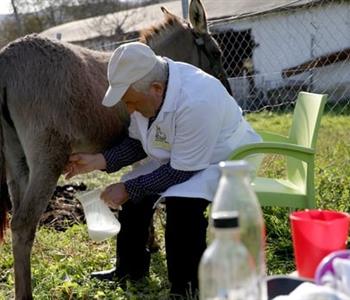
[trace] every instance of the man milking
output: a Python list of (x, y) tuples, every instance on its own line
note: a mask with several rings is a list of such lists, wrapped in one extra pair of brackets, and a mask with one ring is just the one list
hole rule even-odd
[(147, 45), (136, 42), (123, 45), (116, 49), (111, 58), (108, 67), (109, 87), (101, 104), (109, 107), (115, 105), (121, 101), (125, 104), (130, 115), (130, 124), (127, 137), (118, 145), (101, 153), (90, 154), (80, 153), (71, 155), (67, 169), (67, 178), (95, 170), (103, 170), (109, 173), (115, 172), (128, 165), (133, 165), (132, 170), (122, 178), (122, 182), (110, 185), (102, 192), (101, 197), (112, 209), (122, 206), (119, 216), (121, 230), (117, 237), (117, 254), (116, 267), (111, 270), (92, 274), (99, 279), (132, 280), (140, 280), (149, 274), (150, 254), (146, 246), (149, 234), (148, 229), (154, 210), (154, 205), (158, 200), (164, 201), (166, 209), (165, 247), (169, 281), (171, 285), (171, 294), (183, 296), (196, 293), (198, 288), (198, 265), (202, 254), (206, 247), (206, 231), (208, 223), (205, 214), (207, 207), (213, 199), (220, 174), (216, 165), (219, 161), (227, 160), (234, 149), (245, 144), (259, 142), (261, 139), (243, 118), (241, 109), (218, 80), (194, 66), (157, 56)]

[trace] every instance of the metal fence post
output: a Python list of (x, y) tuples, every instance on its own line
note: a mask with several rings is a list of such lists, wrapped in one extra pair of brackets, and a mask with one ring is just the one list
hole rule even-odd
[(187, 20), (188, 18), (188, 13), (189, 9), (188, 0), (182, 0), (182, 10), (183, 18)]

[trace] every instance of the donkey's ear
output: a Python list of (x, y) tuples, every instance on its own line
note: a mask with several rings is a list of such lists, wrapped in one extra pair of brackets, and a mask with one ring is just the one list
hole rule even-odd
[(200, 0), (191, 0), (189, 12), (190, 20), (193, 27), (196, 32), (202, 33), (206, 33), (208, 32), (207, 23), (206, 13), (204, 8)]
[(173, 14), (163, 6), (161, 6), (161, 9), (165, 16), (166, 17), (177, 17)]

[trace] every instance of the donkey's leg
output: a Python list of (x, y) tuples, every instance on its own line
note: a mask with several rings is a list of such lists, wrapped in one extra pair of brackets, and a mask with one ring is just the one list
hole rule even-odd
[(16, 211), (19, 205), (20, 201), (23, 197), (28, 181), (29, 170), (28, 167), (23, 149), (17, 135), (16, 130), (7, 123), (3, 121), (2, 123), (3, 127), (4, 141), (5, 139), (4, 151), (7, 170), (7, 182), (9, 190), (12, 206), (12, 212)]
[(36, 229), (38, 223), (41, 215), (46, 208), (49, 200), (55, 188), (58, 179), (68, 158), (69, 152), (69, 147), (62, 137), (58, 136), (55, 132), (47, 132), (44, 134), (35, 134), (36, 138), (30, 141), (21, 141), (26, 155), (27, 162), (29, 169), (29, 174), (28, 183), (22, 199), (21, 198), (17, 208), (14, 212), (11, 225), (13, 241), (13, 249), (15, 273), (15, 283), (16, 299), (26, 300), (32, 299), (31, 278), (30, 257)]
[[(20, 201), (22, 200), (27, 186), (29, 171), (26, 161), (26, 158), (21, 144), (18, 138), (15, 128), (8, 123), (3, 119), (2, 120), (4, 143), (4, 153), (5, 157), (7, 174), (6, 173), (8, 187), (12, 205), (12, 216), (16, 215), (16, 213), (20, 205)], [(21, 269), (15, 271), (15, 277), (23, 277)], [(26, 298), (25, 297), (22, 299), (30, 299), (31, 295), (32, 294), (28, 294)], [(15, 263), (17, 262), (17, 257), (14, 253)], [(16, 282), (17, 285), (17, 279)]]

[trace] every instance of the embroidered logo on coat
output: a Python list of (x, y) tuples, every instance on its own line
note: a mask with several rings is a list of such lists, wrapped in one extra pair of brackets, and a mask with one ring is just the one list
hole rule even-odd
[(164, 149), (168, 150), (170, 149), (170, 145), (168, 141), (167, 142), (167, 137), (165, 133), (161, 131), (161, 129), (157, 124), (156, 128), (155, 139), (153, 145), (155, 147)]

